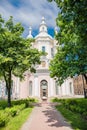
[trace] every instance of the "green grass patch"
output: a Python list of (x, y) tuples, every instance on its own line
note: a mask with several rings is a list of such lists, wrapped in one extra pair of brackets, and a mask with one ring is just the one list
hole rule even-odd
[(33, 108), (25, 108), (27, 109), (23, 109), (19, 115), (14, 117), (10, 120), (6, 126), (1, 128), (0, 126), (0, 130), (19, 130), (24, 122), (26, 121), (30, 114)]
[(65, 108), (64, 105), (58, 105), (57, 107), (56, 105), (57, 111), (58, 109), (61, 113), (67, 120), (71, 125), (74, 130), (87, 130), (87, 120), (83, 119), (80, 114), (75, 113)]
[(26, 99), (16, 100), (12, 101), (12, 105), (9, 109), (7, 106), (7, 102), (4, 100), (0, 100), (0, 130), (19, 130), (23, 123), (24, 123), (31, 112), (33, 108), (33, 103), (34, 103), (37, 101), (33, 98), (30, 98)]

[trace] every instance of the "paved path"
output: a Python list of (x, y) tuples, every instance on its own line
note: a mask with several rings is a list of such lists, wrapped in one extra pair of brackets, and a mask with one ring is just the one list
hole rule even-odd
[(72, 130), (70, 126), (61, 115), (56, 109), (55, 111), (54, 105), (50, 103), (44, 103), (44, 102), (40, 104), (35, 107), (30, 117), (29, 118), (24, 124), (21, 129), (22, 130)]

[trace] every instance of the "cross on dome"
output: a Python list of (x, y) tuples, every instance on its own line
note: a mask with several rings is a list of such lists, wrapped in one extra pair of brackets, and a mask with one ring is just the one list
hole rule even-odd
[(41, 24), (46, 24), (45, 19), (46, 18), (42, 17), (42, 21)]

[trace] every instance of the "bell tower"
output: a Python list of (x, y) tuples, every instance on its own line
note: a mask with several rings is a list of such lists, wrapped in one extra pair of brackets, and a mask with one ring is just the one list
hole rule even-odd
[(43, 16), (42, 19), (39, 29), (40, 34), (42, 32), (46, 32), (47, 34), (47, 26), (45, 20), (45, 18)]

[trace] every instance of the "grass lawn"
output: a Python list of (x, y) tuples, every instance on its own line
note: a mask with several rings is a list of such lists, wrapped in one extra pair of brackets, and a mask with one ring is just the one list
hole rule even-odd
[(27, 108), (23, 110), (22, 110), (20, 114), (19, 115), (14, 117), (10, 120), (6, 126), (7, 127), (4, 127), (0, 128), (0, 130), (20, 130), (20, 129), (22, 125), (27, 119), (29, 116), (29, 115), (31, 112), (33, 108)]
[(57, 107), (56, 105), (57, 111), (58, 109), (61, 113), (67, 120), (71, 125), (74, 130), (87, 130), (87, 120), (85, 120), (81, 117), (82, 116), (78, 114), (70, 111), (67, 109), (62, 105), (58, 105)]

